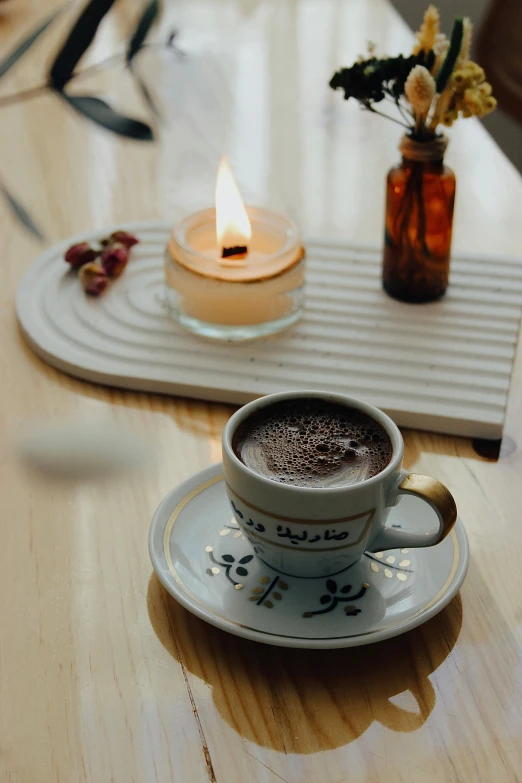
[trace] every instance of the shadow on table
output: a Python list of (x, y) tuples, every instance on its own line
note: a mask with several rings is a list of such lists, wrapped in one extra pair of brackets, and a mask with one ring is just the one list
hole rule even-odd
[[(445, 434), (421, 432), (401, 427), (405, 445), (404, 465), (406, 469), (413, 469), (415, 464), (422, 454), (428, 454), (432, 453), (437, 455), (455, 457), (482, 462), (496, 462), (510, 457), (519, 449), (517, 444), (509, 435), (504, 435), (503, 439), (492, 440), (488, 439), (470, 438)], [(422, 444), (418, 443), (419, 433), (422, 437)]]
[[(280, 648), (257, 643), (227, 634), (190, 614), (163, 589), (157, 577), (152, 575), (148, 591), (148, 610), (152, 625), (159, 639), (169, 653), (189, 671), (210, 685), (216, 708), (227, 723), (247, 740), (277, 751), (289, 753), (308, 753), (340, 747), (360, 737), (375, 720), (396, 732), (412, 732), (424, 725), (435, 704), (436, 696), (429, 677), (442, 663), (455, 645), (462, 623), (462, 603), (459, 595), (437, 616), (422, 626), (396, 638), (364, 647), (321, 651)], [(392, 703), (391, 698), (409, 690), (418, 706), (414, 712)]]

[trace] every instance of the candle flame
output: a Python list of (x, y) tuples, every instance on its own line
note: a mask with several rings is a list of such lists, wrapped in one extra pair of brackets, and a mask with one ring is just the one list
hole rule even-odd
[(220, 161), (217, 174), (216, 189), (216, 225), (217, 243), (219, 248), (231, 248), (247, 246), (251, 238), (251, 225), (238, 187), (227, 159), (224, 155)]

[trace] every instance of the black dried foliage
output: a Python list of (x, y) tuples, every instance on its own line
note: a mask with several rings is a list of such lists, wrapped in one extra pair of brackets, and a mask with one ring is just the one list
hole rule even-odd
[(34, 221), (25, 208), (10, 192), (3, 183), (0, 186), (1, 191), (11, 211), (18, 221), (26, 228), (28, 232), (41, 241), (44, 239), (43, 233)]
[(130, 64), (136, 55), (141, 49), (150, 30), (159, 15), (160, 7), (159, 0), (150, 0), (143, 12), (139, 20), (135, 30), (130, 40), (126, 55), (127, 63)]
[(137, 140), (152, 141), (154, 137), (151, 127), (142, 121), (130, 118), (117, 112), (101, 99), (94, 96), (71, 96), (61, 93), (63, 99), (80, 114), (102, 127), (120, 136)]
[(134, 70), (131, 71), (137, 87), (141, 93), (145, 103), (154, 116), (158, 119), (161, 119), (161, 113), (149, 88), (141, 76)]
[(343, 89), (345, 99), (354, 98), (364, 105), (381, 102), (387, 93), (397, 99), (403, 94), (406, 80), (413, 67), (420, 64), (430, 69), (433, 64), (435, 55), (431, 50), (428, 54), (421, 50), (418, 54), (407, 57), (400, 55), (396, 57), (381, 59), (375, 57), (356, 63), (349, 68), (342, 68), (334, 74), (329, 84), (332, 89)]
[[(152, 129), (147, 123), (117, 112), (105, 101), (93, 95), (69, 95), (64, 92), (65, 85), (76, 75), (75, 69), (94, 39), (99, 26), (114, 4), (116, 0), (88, 0), (69, 33), (54, 60), (50, 69), (46, 86), (62, 97), (65, 102), (80, 115), (101, 127), (121, 137), (142, 141), (152, 141), (154, 137)], [(133, 59), (143, 46), (150, 30), (161, 10), (161, 0), (148, 0), (139, 18), (127, 47), (126, 60), (131, 69)], [(0, 61), (0, 78), (8, 72), (42, 35), (69, 3), (67, 3), (48, 16), (36, 27)], [(0, 182), (0, 190), (13, 215), (35, 237), (43, 240), (43, 234), (28, 212), (6, 187)], [(131, 72), (147, 106), (157, 119), (160, 115), (150, 90), (138, 74)], [(174, 46), (174, 34), (168, 45)], [(38, 95), (41, 90), (35, 89), (33, 94)], [(17, 95), (9, 97), (16, 99)]]
[(56, 89), (63, 89), (71, 77), (76, 66), (92, 42), (99, 26), (104, 17), (112, 7), (116, 0), (90, 0), (78, 18), (52, 65), (49, 74), (50, 81)]

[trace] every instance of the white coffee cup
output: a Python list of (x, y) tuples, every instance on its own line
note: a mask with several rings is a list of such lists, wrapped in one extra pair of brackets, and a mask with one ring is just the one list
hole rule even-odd
[[(235, 518), (261, 559), (281, 573), (293, 576), (316, 577), (333, 575), (345, 569), (361, 557), (365, 551), (375, 552), (389, 549), (435, 546), (449, 533), (457, 518), (456, 504), (449, 490), (436, 479), (407, 472), (402, 467), (404, 445), (400, 430), (389, 417), (377, 408), (348, 396), (312, 391), (300, 391), (269, 395), (243, 406), (228, 421), (223, 434), (223, 465), (227, 492)], [(392, 458), (386, 467), (377, 475), (351, 485), (335, 487), (305, 487), (288, 485), (262, 476), (245, 465), (234, 452), (232, 444), (236, 428), (257, 411), (280, 400), (317, 398), (360, 410), (380, 424), (389, 435), (392, 445)], [(397, 504), (403, 494), (415, 495), (429, 504), (439, 517), (439, 529), (429, 534), (413, 530), (409, 531), (385, 526), (390, 509)]]

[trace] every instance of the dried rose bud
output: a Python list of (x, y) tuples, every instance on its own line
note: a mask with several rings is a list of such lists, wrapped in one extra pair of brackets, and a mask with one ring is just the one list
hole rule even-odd
[(87, 242), (82, 242), (69, 247), (64, 256), (65, 261), (73, 268), (78, 269), (84, 265), (93, 261), (97, 258), (98, 252), (91, 247)]
[(108, 239), (107, 244), (120, 243), (129, 249), (140, 242), (134, 235), (122, 230), (119, 230), (112, 233)]
[(103, 251), (101, 257), (101, 264), (107, 275), (111, 278), (119, 277), (123, 272), (128, 261), (129, 256), (129, 252), (127, 247), (120, 243), (116, 243), (106, 247)]
[(85, 292), (90, 295), (94, 296), (98, 296), (104, 291), (108, 284), (107, 274), (100, 264), (91, 262), (81, 267), (79, 274), (80, 281)]

